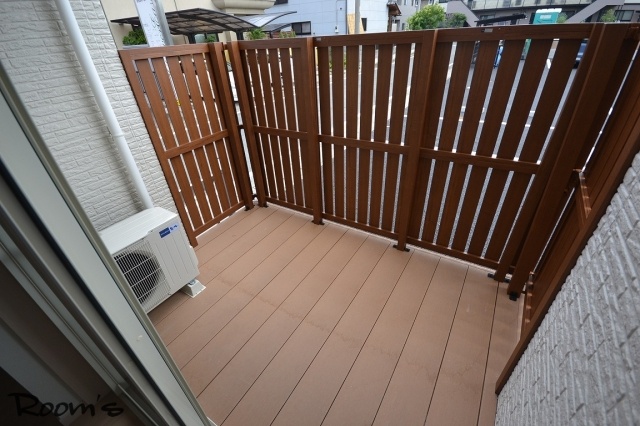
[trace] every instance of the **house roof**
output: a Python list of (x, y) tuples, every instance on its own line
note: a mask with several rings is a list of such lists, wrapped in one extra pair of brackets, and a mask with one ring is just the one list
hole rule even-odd
[[(173, 35), (185, 35), (205, 33), (209, 34), (218, 33), (225, 31), (242, 32), (250, 30), (254, 28), (261, 28), (276, 19), (288, 14), (295, 13), (294, 11), (258, 15), (244, 16), (237, 16), (213, 10), (198, 8), (168, 12), (165, 14), (170, 31)], [(141, 26), (139, 16), (134, 17), (115, 19), (110, 22), (122, 24), (129, 24), (133, 26)]]

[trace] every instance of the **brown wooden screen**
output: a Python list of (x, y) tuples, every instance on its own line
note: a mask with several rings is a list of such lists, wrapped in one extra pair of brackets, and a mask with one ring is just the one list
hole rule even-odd
[[(532, 221), (556, 160), (571, 131), (567, 125), (579, 104), (593, 98), (575, 97), (587, 89), (586, 70), (597, 76), (603, 64), (593, 60), (597, 42), (591, 43), (579, 71), (574, 71), (575, 59), (583, 39), (599, 40), (603, 25), (565, 25), (555, 27), (529, 26), (430, 31), (313, 38), (315, 55), (308, 55), (308, 48), (300, 39), (231, 43), (230, 50), (242, 98), (241, 105), (253, 159), (259, 198), (314, 213), (320, 204), (322, 217), (397, 239), (399, 249), (410, 243), (494, 268), (500, 281), (513, 272), (528, 234), (546, 243), (553, 229), (539, 226), (531, 231)], [(601, 123), (613, 99), (603, 99), (597, 117)], [(545, 220), (554, 225), (562, 211), (549, 212)], [(596, 133), (584, 134), (583, 146), (593, 145)], [(493, 67), (500, 43), (504, 43), (499, 67)], [(545, 244), (527, 254), (537, 261)], [(625, 39), (624, 30), (619, 30), (610, 41)], [(317, 143), (309, 130), (318, 125)], [(528, 273), (517, 275), (522, 286)], [(315, 69), (315, 79), (307, 77)]]
[(228, 47), (235, 80), (239, 88), (240, 105), (257, 189), (258, 200), (261, 205), (269, 201), (312, 214), (316, 223), (321, 221), (320, 193), (317, 188), (318, 180), (317, 113), (313, 81), (315, 70), (312, 55), (311, 38), (230, 43)]
[[(550, 176), (558, 185), (547, 185), (536, 210), (532, 225), (525, 241), (525, 250), (520, 254), (510, 291), (520, 291), (527, 271), (531, 271), (526, 289), (521, 339), (497, 383), (497, 393), (502, 389), (534, 334), (606, 210), (632, 161), (640, 149), (640, 64), (634, 56), (637, 52), (640, 27), (620, 27), (609, 26), (597, 34), (588, 59), (602, 66), (582, 69), (580, 77), (585, 79), (584, 88), (590, 88), (575, 95), (575, 105), (568, 119), (567, 129), (561, 151), (556, 157), (565, 161), (556, 161)], [(540, 257), (541, 241), (533, 234), (534, 230), (556, 225), (548, 246)], [(546, 210), (560, 210), (559, 219), (549, 224), (543, 214)]]
[(196, 236), (243, 206), (251, 208), (251, 191), (231, 93), (226, 74), (226, 63), (221, 45), (209, 52), (209, 47), (205, 44), (165, 48), (137, 49), (119, 51), (132, 88), (191, 244), (197, 245)]

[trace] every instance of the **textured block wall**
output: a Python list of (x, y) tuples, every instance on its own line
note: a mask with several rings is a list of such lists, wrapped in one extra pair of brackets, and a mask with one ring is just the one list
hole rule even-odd
[(613, 200), (544, 320), (498, 399), (496, 425), (548, 425), (593, 424), (640, 425), (640, 232), (640, 154), (638, 154)]
[[(80, 66), (53, 1), (20, 1), (0, 1), (0, 60), (50, 150), (95, 227), (100, 230), (141, 210), (142, 206), (136, 195)], [(176, 212), (175, 206), (119, 59), (101, 4), (98, 0), (71, 1), (74, 13), (139, 169), (155, 204)]]

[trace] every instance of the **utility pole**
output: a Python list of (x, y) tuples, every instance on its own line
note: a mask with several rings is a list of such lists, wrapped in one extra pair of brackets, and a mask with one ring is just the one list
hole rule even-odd
[(361, 15), (360, 12), (360, 0), (355, 0), (355, 34), (359, 34), (360, 32)]
[(147, 42), (150, 47), (165, 46), (172, 45), (173, 42), (161, 1), (157, 0), (134, 0), (138, 14)]

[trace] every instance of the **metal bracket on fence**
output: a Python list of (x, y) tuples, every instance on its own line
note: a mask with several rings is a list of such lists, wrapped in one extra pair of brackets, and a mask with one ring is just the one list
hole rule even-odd
[[(488, 273), (488, 277), (492, 279), (495, 279), (495, 273)], [(503, 282), (507, 283), (507, 284), (511, 282), (511, 279), (509, 277), (505, 277), (504, 281)]]

